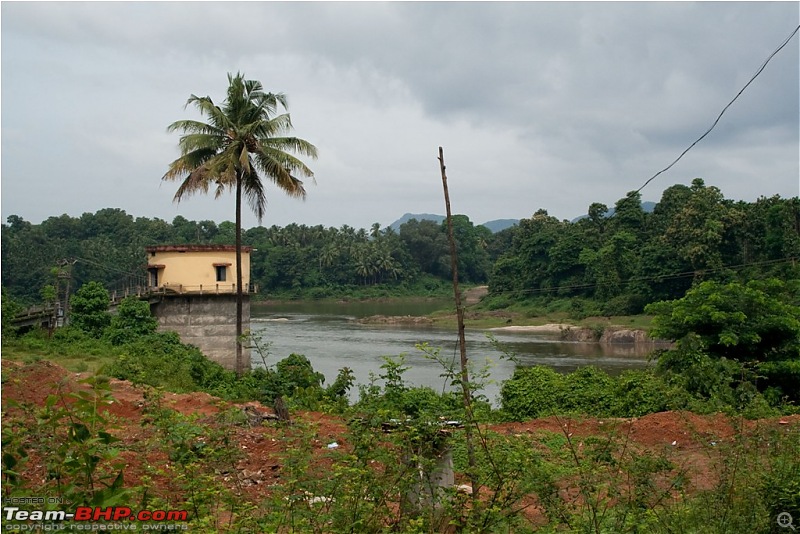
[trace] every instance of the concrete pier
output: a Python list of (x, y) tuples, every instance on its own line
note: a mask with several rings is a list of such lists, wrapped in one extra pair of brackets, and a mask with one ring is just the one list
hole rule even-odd
[[(235, 370), (236, 342), (236, 295), (177, 295), (166, 296), (151, 305), (151, 311), (159, 322), (159, 331), (175, 331), (184, 343), (191, 344), (197, 347), (210, 359), (230, 370)], [(250, 327), (250, 304), (249, 295), (245, 295), (243, 305), (243, 331), (247, 332)], [(250, 369), (251, 361), (250, 349), (243, 348), (243, 369)]]

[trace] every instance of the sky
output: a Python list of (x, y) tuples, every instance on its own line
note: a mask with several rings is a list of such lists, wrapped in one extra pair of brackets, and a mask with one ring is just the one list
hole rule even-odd
[[(161, 181), (169, 163), (178, 157), (178, 134), (166, 132), (172, 121), (201, 117), (185, 105), (191, 94), (223, 101), (229, 72), (261, 81), (267, 91), (286, 94), (295, 134), (317, 146), (318, 160), (304, 159), (315, 175), (305, 201), (290, 198), (273, 186), (267, 187), (268, 205), (262, 225), (386, 226), (406, 213), (445, 213), (437, 149), (443, 147), (453, 212), (467, 214), (475, 224), (502, 218), (526, 218), (542, 207), (561, 220), (582, 216), (593, 201), (612, 205), (664, 168), (705, 131), (769, 56), (800, 23), (798, 2), (611, 3), (533, 2), (223, 2), (4, 2), (0, 6), (2, 133), (0, 191), (2, 221), (14, 214), (34, 223), (65, 213), (74, 217), (105, 208), (121, 208), (134, 217), (223, 221), (234, 219), (234, 197), (195, 196), (173, 203), (177, 183)], [(731, 199), (753, 201), (762, 196), (794, 197), (800, 195), (800, 60), (797, 34), (723, 115), (713, 132), (641, 192), (643, 200), (658, 201), (664, 188), (700, 177)], [(259, 222), (247, 211), (242, 226), (251, 228)]]

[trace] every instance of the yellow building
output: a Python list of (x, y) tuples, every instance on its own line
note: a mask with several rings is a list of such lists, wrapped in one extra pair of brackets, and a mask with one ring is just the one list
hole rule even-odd
[[(209, 358), (234, 371), (236, 364), (236, 247), (229, 245), (168, 245), (147, 247), (148, 262), (147, 267), (151, 310), (159, 322), (159, 330), (176, 331), (184, 343), (195, 345)], [(242, 247), (242, 269), (244, 294), (243, 307), (243, 329), (246, 333), (250, 327), (250, 294), (256, 291), (250, 284), (250, 259), (251, 247)], [(250, 369), (250, 351), (246, 348), (243, 352), (243, 364), (245, 369)]]
[[(229, 245), (169, 245), (146, 247), (148, 258), (148, 286), (152, 289), (160, 289), (181, 294), (192, 293), (198, 294), (209, 293), (236, 293), (236, 247)], [(242, 271), (244, 293), (250, 292), (250, 254), (253, 247), (242, 247)]]

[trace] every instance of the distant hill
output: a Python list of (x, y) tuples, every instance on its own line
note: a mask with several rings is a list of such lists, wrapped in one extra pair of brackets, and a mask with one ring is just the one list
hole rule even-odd
[[(401, 225), (412, 219), (423, 220), (430, 220), (439, 223), (445, 220), (445, 216), (441, 215), (422, 213), (424, 214), (417, 214), (407, 213), (389, 225), (394, 231), (399, 231)], [(514, 225), (520, 222), (516, 219), (497, 219), (482, 224), (494, 233), (501, 231)]]
[[(394, 231), (399, 231), (401, 225), (412, 219), (423, 220), (430, 220), (439, 223), (445, 220), (445, 216), (441, 215), (424, 213), (418, 214), (407, 213), (389, 225)], [(489, 229), (492, 233), (496, 233), (520, 223), (518, 219), (498, 219), (483, 223), (482, 225)], [(642, 202), (642, 210), (647, 213), (652, 213), (657, 203), (650, 201), (646, 201)], [(569, 222), (576, 222), (587, 217), (589, 215), (580, 215)], [(610, 217), (615, 213), (615, 208), (610, 208), (606, 217)]]
[(397, 220), (389, 225), (394, 231), (399, 231), (401, 225), (407, 222), (412, 219), (417, 219), (418, 221), (427, 220), (431, 220), (435, 222), (440, 223), (445, 220), (445, 216), (425, 213), (419, 214), (406, 213), (401, 217)]
[(519, 223), (519, 219), (496, 219), (498, 220), (487, 221), (481, 225), (489, 229), (492, 233), (496, 233), (511, 227)]
[[(644, 213), (653, 213), (654, 209), (657, 204), (656, 202), (649, 201), (645, 201), (641, 203)], [(582, 215), (569, 221), (573, 223), (588, 217), (588, 215)], [(608, 209), (610, 210), (606, 213), (606, 217), (611, 217), (615, 213), (615, 209), (613, 207)]]

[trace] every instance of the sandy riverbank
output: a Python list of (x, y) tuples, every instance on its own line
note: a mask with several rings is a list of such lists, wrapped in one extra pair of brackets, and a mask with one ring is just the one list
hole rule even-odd
[(499, 327), (488, 329), (492, 331), (527, 333), (554, 334), (564, 341), (597, 342), (604, 344), (645, 344), (668, 348), (672, 346), (670, 342), (650, 338), (646, 331), (621, 327), (610, 326), (600, 329), (583, 327), (572, 325), (551, 323), (537, 326), (509, 326)]
[(531, 326), (508, 326), (498, 327), (487, 329), (490, 331), (501, 331), (527, 333), (529, 332), (538, 333), (553, 333), (557, 334), (565, 330), (579, 328), (573, 325), (550, 323), (550, 324)]

